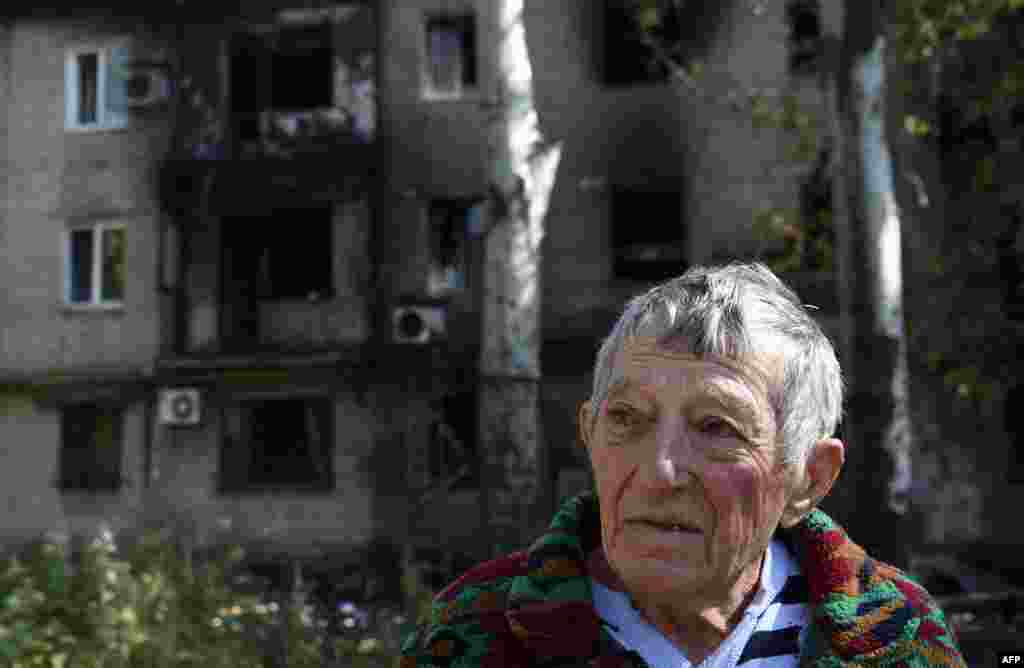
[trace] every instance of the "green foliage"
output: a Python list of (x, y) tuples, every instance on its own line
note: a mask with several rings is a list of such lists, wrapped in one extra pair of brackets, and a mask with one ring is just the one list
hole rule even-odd
[[(1024, 63), (1019, 56), (1019, 44), (1011, 43), (1018, 31), (1007, 30), (1012, 22), (1020, 23), (1024, 0), (897, 0), (886, 7), (888, 19), (887, 38), (898, 59), (918, 72), (900, 81), (899, 94), (910, 100), (927, 101), (917, 114), (906, 114), (902, 120), (903, 129), (918, 140), (938, 143), (946, 154), (943, 186), (952, 191), (958, 208), (984, 210), (984, 202), (996, 195), (1014, 176), (1000, 172), (996, 149), (965, 129), (991, 127), (998, 135), (1013, 110), (1024, 101)], [(934, 369), (956, 400), (983, 402), (993, 397), (1006, 372), (1001, 360), (1007, 359), (998, 342), (1015, 340), (1006, 330), (1005, 315), (997, 308), (982, 307), (993, 299), (941, 300), (941, 304), (961, 303), (961, 308), (939, 316), (933, 307), (921, 323), (906, 322), (908, 332), (913, 325), (912, 355), (942, 357), (941, 368)], [(770, 250), (761, 258), (777, 271), (788, 271), (812, 265), (828, 271), (833, 265), (830, 211), (818, 208), (810, 217), (807, 212), (767, 208), (756, 211), (753, 232)], [(930, 289), (951, 295), (989, 289), (993, 272), (998, 222), (995, 218), (944, 231), (945, 247), (929, 264), (934, 274)], [(823, 130), (812, 116), (801, 109), (795, 97), (786, 95), (773, 98), (758, 90), (734, 91), (729, 96), (733, 111), (745, 114), (755, 129), (781, 129), (790, 136), (785, 158), (796, 165), (808, 165), (818, 153)], [(652, 32), (660, 17), (658, 0), (632, 0), (640, 22)], [(940, 126), (934, 98), (939, 91), (949, 97), (957, 108), (953, 127)], [(678, 80), (694, 84), (686, 62), (674, 62)], [(938, 92), (926, 70), (935, 66), (944, 71)], [(673, 54), (672, 44), (665, 44), (662, 53)], [(996, 59), (984, 60), (989, 51), (998, 55)], [(971, 63), (960, 73), (958, 66)]]
[[(321, 667), (328, 637), (314, 616), (314, 608), (297, 598), (292, 605), (280, 605), (254, 594), (241, 593), (233, 584), (232, 574), (245, 554), (239, 547), (224, 548), (199, 566), (179, 557), (169, 532), (149, 532), (120, 555), (111, 538), (95, 540), (73, 557), (59, 543), (39, 541), (19, 557), (9, 557), (0, 569), (0, 665), (21, 668), (37, 667), (54, 668), (263, 668), (281, 645), (286, 648), (289, 668)], [(397, 653), (390, 657), (379, 639), (361, 631), (333, 641), (334, 654), (353, 666), (381, 665), (381, 661), (397, 663)], [(429, 593), (420, 592), (417, 597), (421, 610), (429, 606)]]
[(124, 559), (117, 557), (111, 541), (93, 540), (73, 561), (62, 546), (49, 542), (38, 542), (23, 559), (11, 558), (0, 573), (0, 652), (14, 668), (32, 666), (72, 667), (85, 666), (200, 666), (262, 666), (262, 653), (247, 641), (241, 625), (225, 625), (225, 611), (236, 611), (239, 617), (248, 615), (250, 624), (264, 623), (255, 611), (257, 600), (230, 592), (223, 572), (234, 556), (226, 554), (221, 564), (212, 563), (193, 573), (185, 562), (173, 558), (173, 549), (159, 535), (147, 537)]
[(922, 62), (943, 51), (945, 46), (954, 42), (978, 40), (988, 34), (994, 21), (1003, 16), (1024, 7), (1022, 0), (901, 0), (895, 4), (895, 20), (893, 26), (893, 33), (904, 61), (909, 63)]
[(932, 131), (931, 124), (924, 120), (912, 114), (908, 114), (904, 119), (904, 126), (907, 132), (916, 137), (927, 137)]

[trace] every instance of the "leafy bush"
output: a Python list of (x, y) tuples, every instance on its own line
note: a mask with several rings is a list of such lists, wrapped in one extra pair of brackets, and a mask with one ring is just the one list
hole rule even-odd
[[(266, 600), (266, 593), (244, 593), (233, 578), (244, 555), (240, 547), (224, 547), (198, 565), (178, 555), (170, 531), (150, 532), (120, 553), (109, 533), (73, 553), (55, 541), (40, 541), (0, 565), (0, 665), (16, 668), (111, 668), (115, 667), (178, 668), (261, 668), (280, 664), (285, 653), (289, 668), (302, 668), (332, 664), (354, 666), (397, 664), (397, 641), (382, 642), (372, 635), (371, 616), (346, 602), (346, 612), (360, 614), (365, 622), (336, 634), (318, 607), (306, 603), (300, 591), (285, 604)], [(395, 624), (405, 620), (399, 615), (392, 615)]]

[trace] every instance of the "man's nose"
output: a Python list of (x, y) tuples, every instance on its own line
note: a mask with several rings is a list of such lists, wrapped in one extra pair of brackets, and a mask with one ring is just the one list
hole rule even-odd
[(691, 433), (683, 419), (669, 420), (658, 426), (655, 447), (655, 451), (648, 461), (650, 483), (654, 486), (678, 487), (686, 483), (692, 475), (696, 475), (694, 470), (697, 458)]

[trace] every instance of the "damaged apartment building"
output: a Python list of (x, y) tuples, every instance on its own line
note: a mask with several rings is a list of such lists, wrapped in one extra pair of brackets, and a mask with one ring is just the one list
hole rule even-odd
[[(482, 239), (487, 224), (486, 134), (495, 77), (483, 52), (492, 43), (487, 0), (383, 0), (356, 4), (256, 1), (223, 6), (186, 0), (145, 6), (7, 2), (0, 31), (0, 131), (6, 156), (2, 218), (0, 355), (1, 530), (5, 541), (27, 540), (44, 532), (88, 534), (104, 523), (122, 533), (165, 520), (191, 531), (199, 544), (237, 540), (257, 553), (358, 562), (371, 544), (407, 545), (465, 555), (480, 554), (476, 427)], [(694, 263), (758, 252), (751, 212), (765, 202), (796, 202), (800, 181), (773, 176), (782, 140), (768, 131), (757, 135), (691, 103), (630, 29), (621, 3), (609, 2), (527, 2), (526, 23), (538, 109), (545, 134), (565, 144), (547, 219), (543, 263), (542, 424), (548, 499), (575, 491), (587, 480), (575, 441), (576, 406), (587, 394), (595, 351), (626, 298)], [(767, 4), (759, 15), (743, 9), (699, 10), (669, 26), (712, 66), (794, 91), (810, 106), (823, 104), (814, 71), (831, 3)], [(800, 287), (835, 334), (834, 285), (825, 273), (812, 271)]]

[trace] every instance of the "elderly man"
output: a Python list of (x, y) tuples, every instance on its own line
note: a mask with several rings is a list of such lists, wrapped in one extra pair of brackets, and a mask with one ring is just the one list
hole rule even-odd
[(895, 567), (873, 560), (816, 506), (830, 490), (844, 462), (844, 444), (833, 436), (842, 413), (843, 379), (833, 347), (792, 291), (761, 264), (733, 264), (717, 268), (695, 268), (631, 301), (598, 353), (591, 396), (579, 409), (579, 428), (597, 488), (565, 502), (545, 534), (529, 549), (475, 567), (436, 596), (430, 623), (405, 641), (403, 666), (635, 665), (656, 668), (880, 665), (885, 666), (965, 666), (952, 631), (928, 593)]

